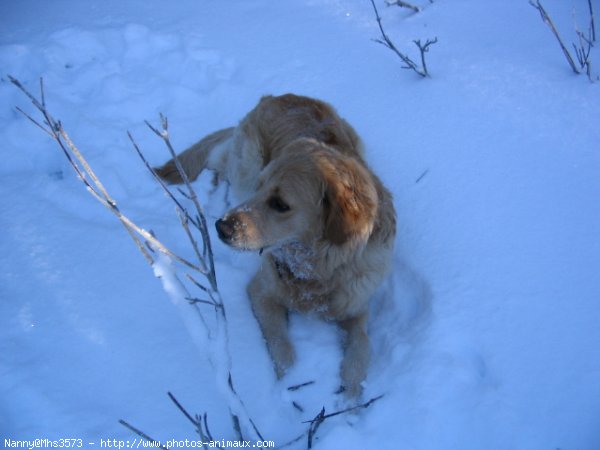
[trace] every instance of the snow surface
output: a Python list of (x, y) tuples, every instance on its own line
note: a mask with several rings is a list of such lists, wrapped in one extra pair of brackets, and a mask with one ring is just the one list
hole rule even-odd
[[(412, 39), (439, 37), (427, 56), (432, 78), (425, 80), (403, 69), (395, 55), (371, 40), (379, 35), (370, 3), (366, 0), (208, 1), (145, 1), (5, 0), (0, 3), (0, 113), (2, 141), (0, 239), (0, 439), (81, 438), (86, 442), (134, 437), (117, 420), (124, 419), (160, 440), (195, 438), (194, 429), (166, 397), (169, 390), (193, 413), (207, 412), (214, 437), (232, 440), (230, 421), (203, 348), (197, 346), (191, 330), (117, 220), (88, 195), (53, 142), (14, 110), (17, 105), (33, 113), (30, 103), (6, 80), (9, 73), (35, 91), (43, 75), (47, 102), (125, 212), (184, 255), (190, 255), (171, 205), (133, 152), (125, 132), (130, 129), (153, 164), (168, 158), (163, 145), (142, 123), (167, 114), (174, 143), (179, 150), (210, 131), (235, 124), (264, 94), (298, 93), (329, 100), (365, 139), (368, 161), (394, 194), (399, 226), (393, 273), (374, 299), (371, 326), (373, 359), (365, 386), (365, 399), (385, 393), (385, 397), (359, 414), (328, 419), (319, 429), (315, 448), (452, 449), (600, 449), (600, 84), (572, 74), (553, 36), (527, 1), (422, 0), (420, 14), (378, 4), (385, 28), (398, 46), (413, 53)], [(323, 406), (331, 413), (341, 404), (337, 395), (340, 336), (332, 326), (306, 317), (291, 317), (291, 332), (298, 349), (298, 363), (286, 378), (277, 382), (246, 298), (245, 285), (258, 265), (258, 255), (235, 253), (213, 238), (219, 282), (227, 307), (234, 375), (239, 393), (265, 438), (282, 445), (301, 433)], [(545, 5), (567, 42), (574, 40), (572, 8), (580, 24), (585, 23), (587, 0), (545, 0)], [(209, 176), (197, 182), (211, 222), (225, 210), (223, 189), (211, 194)], [(317, 383), (291, 393), (285, 387), (312, 380)], [(304, 439), (288, 448), (306, 448)]]

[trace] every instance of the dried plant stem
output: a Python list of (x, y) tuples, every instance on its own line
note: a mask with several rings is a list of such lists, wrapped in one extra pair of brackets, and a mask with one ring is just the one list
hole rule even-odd
[(419, 49), (421, 60), (421, 67), (408, 56), (399, 50), (386, 33), (383, 27), (381, 18), (375, 4), (374, 0), (370, 0), (374, 10), (381, 35), (381, 39), (375, 39), (376, 42), (384, 46), (392, 51), (402, 60), (404, 64), (403, 68), (412, 70), (422, 77), (428, 77), (429, 74), (425, 60), (425, 53), (429, 52), (429, 47), (437, 42), (437, 38), (429, 39), (423, 44), (418, 40), (413, 41)]
[(214, 291), (218, 292), (216, 276), (214, 265), (214, 259), (207, 225), (204, 213), (195, 191), (192, 186), (187, 175), (184, 170), (170, 141), (168, 130), (168, 121), (166, 117), (160, 114), (162, 130), (159, 130), (146, 121), (149, 128), (159, 137), (163, 140), (171, 156), (175, 162), (178, 171), (181, 175), (182, 179), (187, 190), (186, 196), (192, 201), (196, 211), (196, 223), (203, 239), (202, 240), (205, 246), (201, 260), (204, 265), (208, 267), (207, 277)]
[(308, 449), (311, 449), (313, 445), (313, 441), (317, 431), (320, 426), (326, 419), (337, 416), (343, 414), (356, 411), (360, 409), (366, 409), (374, 403), (383, 397), (382, 395), (375, 397), (364, 403), (343, 409), (326, 415), (324, 406), (321, 411), (312, 420), (307, 422), (311, 424), (308, 431), (308, 441), (307, 445)]
[[(208, 352), (208, 357), (214, 370), (217, 385), (225, 398), (240, 437), (243, 429), (252, 438), (258, 439), (262, 438), (254, 422), (249, 416), (243, 402), (235, 390), (231, 374), (231, 360), (225, 308), (218, 290), (213, 255), (206, 220), (195, 192), (180, 165), (177, 166), (189, 192), (184, 195), (191, 200), (196, 210), (193, 218), (162, 182), (160, 184), (174, 202), (182, 225), (198, 260), (197, 265), (171, 251), (150, 232), (139, 226), (121, 212), (116, 203), (64, 129), (60, 121), (54, 119), (46, 107), (43, 81), (40, 79), (40, 100), (32, 94), (17, 80), (9, 75), (9, 80), (27, 96), (43, 117), (43, 124), (19, 109), (27, 118), (57, 142), (72, 167), (89, 192), (101, 203), (117, 216), (148, 262), (154, 267), (155, 273), (165, 285), (165, 289), (172, 297), (175, 304), (184, 298), (194, 308), (201, 320), (206, 335), (199, 338)], [(210, 301), (190, 301), (193, 297), (168, 264), (172, 261), (176, 261), (191, 270), (202, 275), (208, 280), (210, 287), (205, 286), (195, 280), (190, 274), (185, 274), (197, 286), (209, 295)], [(148, 124), (152, 130), (163, 139), (173, 157), (175, 153), (168, 136), (168, 120), (161, 115), (162, 130), (160, 131)], [(215, 326), (211, 327), (205, 319), (199, 306), (204, 303), (208, 303), (215, 307)], [(149, 249), (157, 250), (168, 259), (166, 263), (154, 258), (142, 240), (149, 244)], [(191, 229), (190, 224), (200, 232), (203, 245), (201, 252)], [(159, 181), (130, 134), (128, 135), (138, 153), (155, 177)]]
[(199, 435), (202, 441), (207, 443), (214, 440), (212, 435), (208, 427), (208, 420), (206, 412), (203, 416), (192, 417), (190, 413), (184, 408), (171, 392), (168, 392), (168, 396), (176, 406), (184, 415), (194, 426), (198, 435)]
[[(353, 406), (328, 414), (325, 413), (325, 408), (323, 407), (319, 413), (311, 420), (304, 422), (309, 424), (309, 427), (307, 431), (279, 447), (280, 448), (286, 448), (307, 437), (307, 448), (311, 449), (313, 446), (315, 436), (321, 424), (327, 419), (333, 417), (367, 408), (380, 399), (385, 395), (379, 395), (379, 396), (372, 398), (366, 402)], [(311, 383), (313, 382), (309, 382), (296, 386), (300, 387)]]
[(596, 42), (596, 37), (595, 22), (594, 13), (591, 0), (588, 0), (588, 5), (590, 17), (591, 40), (593, 44), (594, 43)]
[(391, 6), (395, 5), (400, 7), (409, 9), (415, 12), (416, 13), (420, 12), (420, 8), (410, 3), (406, 2), (402, 0), (386, 0), (386, 5)]
[(432, 39), (434, 40), (427, 39), (423, 45), (420, 40), (413, 41), (418, 48), (420, 52), (422, 72), (428, 77), (428, 70), (426, 62), (425, 54), (429, 51), (429, 47), (437, 42), (437, 38)]
[(573, 48), (581, 70), (585, 72), (589, 80), (593, 83), (592, 70), (591, 52), (595, 39), (595, 28), (593, 10), (590, 1), (589, 3), (589, 12), (590, 16), (587, 34), (580, 30), (575, 17), (575, 13), (573, 13), (575, 25), (575, 30), (578, 37), (578, 46), (573, 42)]
[(590, 15), (587, 34), (581, 31), (578, 26), (575, 17), (575, 12), (573, 12), (573, 16), (575, 27), (575, 31), (578, 37), (578, 43), (572, 43), (572, 45), (578, 65), (567, 48), (559, 34), (557, 28), (547, 12), (539, 0), (529, 0), (529, 3), (539, 12), (542, 19), (549, 27), (556, 38), (567, 61), (574, 73), (578, 74), (585, 73), (590, 81), (594, 82), (592, 71), (591, 50), (594, 45), (596, 38), (594, 13), (591, 0), (588, 0), (589, 15)]
[(540, 0), (530, 0), (530, 4), (539, 12), (542, 19), (549, 27), (556, 38), (567, 61), (574, 73), (579, 74), (580, 72), (575, 63), (570, 53), (565, 45), (562, 40), (554, 23), (540, 2)]
[(123, 420), (119, 420), (119, 423), (146, 441), (152, 443), (152, 448), (160, 448), (164, 450), (169, 450), (168, 448), (162, 445), (157, 441), (138, 429), (131, 425), (127, 422)]
[[(185, 275), (210, 296), (210, 301), (198, 300), (186, 294), (185, 298), (197, 308), (199, 304), (208, 303), (215, 306), (215, 328), (207, 331), (212, 338), (208, 348), (210, 361), (214, 370), (218, 386), (227, 398), (227, 402), (231, 412), (234, 428), (240, 439), (242, 438), (242, 428), (256, 438), (261, 438), (260, 433), (255, 424), (249, 416), (243, 402), (235, 390), (231, 374), (231, 359), (229, 351), (229, 338), (228, 334), (226, 312), (217, 284), (213, 253), (204, 212), (198, 199), (197, 195), (179, 161), (169, 138), (167, 118), (161, 114), (161, 131), (147, 122), (148, 126), (156, 135), (162, 139), (172, 157), (176, 162), (176, 166), (181, 176), (187, 191), (181, 193), (193, 203), (196, 214), (193, 218), (180, 202), (175, 202), (177, 211), (180, 221), (202, 269), (201, 273), (209, 280), (210, 288), (202, 285), (193, 279), (190, 274)], [(128, 134), (137, 152), (153, 175), (155, 179), (159, 178), (143, 155), (134, 139)], [(200, 232), (204, 250), (199, 250), (198, 243), (195, 239), (190, 228), (190, 223)], [(170, 198), (175, 198), (168, 188), (161, 180), (160, 185)]]

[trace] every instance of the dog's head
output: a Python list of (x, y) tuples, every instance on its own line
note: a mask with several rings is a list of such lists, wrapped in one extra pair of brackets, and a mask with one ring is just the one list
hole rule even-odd
[(235, 248), (246, 250), (259, 250), (278, 247), (289, 242), (299, 241), (311, 245), (317, 241), (324, 240), (336, 246), (366, 243), (373, 229), (378, 207), (378, 195), (372, 176), (360, 162), (314, 140), (300, 139), (288, 145), (279, 157), (268, 164), (261, 173), (256, 193), (251, 199), (230, 211), (215, 224), (221, 240)]

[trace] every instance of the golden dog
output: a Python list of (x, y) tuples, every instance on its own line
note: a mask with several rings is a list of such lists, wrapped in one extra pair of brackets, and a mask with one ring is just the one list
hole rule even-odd
[[(247, 200), (216, 222), (219, 238), (236, 249), (261, 251), (263, 264), (246, 289), (279, 378), (293, 363), (296, 355), (288, 337), (287, 316), (289, 311), (313, 312), (325, 319), (337, 322), (346, 333), (341, 373), (342, 389), (349, 398), (360, 395), (367, 372), (370, 352), (367, 325), (369, 299), (386, 274), (393, 250), (396, 222), (391, 195), (365, 163), (361, 141), (354, 129), (330, 105), (318, 100), (289, 94), (278, 97), (267, 96), (235, 127), (220, 130), (207, 136), (177, 157), (192, 181), (206, 168), (216, 171), (217, 175), (228, 180), (235, 192)], [(156, 171), (164, 179), (174, 184), (182, 181), (172, 159)]]

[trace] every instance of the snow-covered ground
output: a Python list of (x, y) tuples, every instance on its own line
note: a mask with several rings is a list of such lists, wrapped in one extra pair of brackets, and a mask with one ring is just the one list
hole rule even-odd
[[(34, 91), (43, 76), (47, 102), (125, 212), (184, 255), (190, 255), (171, 205), (133, 152), (125, 131), (131, 131), (153, 164), (168, 158), (163, 145), (144, 125), (145, 118), (156, 123), (159, 111), (168, 115), (173, 142), (180, 150), (210, 131), (235, 124), (263, 95), (290, 92), (322, 98), (336, 106), (365, 139), (369, 163), (394, 194), (399, 226), (393, 273), (374, 299), (371, 324), (373, 357), (364, 397), (386, 396), (359, 414), (328, 419), (319, 429), (315, 448), (456, 449), (600, 449), (600, 84), (572, 74), (553, 36), (527, 1), (420, 0), (420, 14), (378, 3), (386, 30), (397, 45), (418, 59), (412, 39), (439, 38), (427, 56), (432, 78), (424, 80), (404, 69), (394, 54), (372, 41), (380, 35), (369, 0), (208, 1), (6, 0), (0, 2), (0, 132), (3, 150), (0, 173), (0, 439), (80, 438), (86, 443), (135, 437), (117, 422), (123, 418), (159, 440), (196, 438), (193, 428), (165, 395), (170, 390), (193, 413), (207, 412), (212, 433), (218, 440), (235, 438), (204, 349), (193, 344), (188, 327), (117, 220), (87, 193), (54, 143), (14, 109), (15, 105), (33, 113), (30, 103), (5, 78), (10, 73)], [(245, 285), (257, 266), (257, 255), (235, 253), (213, 238), (219, 282), (227, 305), (234, 375), (239, 392), (265, 438), (282, 445), (300, 434), (324, 405), (328, 412), (338, 408), (339, 337), (334, 327), (306, 317), (292, 317), (291, 330), (299, 355), (297, 365), (281, 382), (276, 380), (245, 294)], [(568, 43), (575, 40), (572, 8), (582, 29), (587, 19), (587, 0), (545, 0), (544, 4)], [(211, 194), (209, 176), (196, 182), (211, 222), (225, 210), (223, 190)], [(290, 394), (285, 387), (310, 380), (317, 382)], [(291, 448), (306, 448), (305, 440), (292, 444)], [(591, 55), (600, 64), (597, 47)]]

